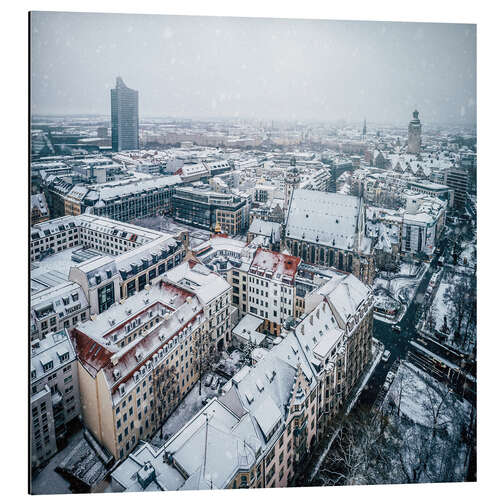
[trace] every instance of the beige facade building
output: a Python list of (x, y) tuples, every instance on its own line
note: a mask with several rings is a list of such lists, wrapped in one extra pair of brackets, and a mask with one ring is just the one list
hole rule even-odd
[(98, 441), (118, 460), (127, 456), (141, 440), (151, 439), (168, 416), (197, 381), (206, 368), (205, 360), (214, 355), (217, 348), (222, 348), (230, 341), (229, 308), (230, 287), (223, 279), (200, 264), (190, 262), (172, 270), (137, 294), (74, 329), (72, 333), (78, 356), (83, 418), (86, 426)]
[(373, 296), (372, 291), (353, 276), (335, 277), (307, 299), (308, 312), (296, 327), (283, 333), (282, 341), (276, 344), (255, 364), (243, 367), (223, 388), (223, 395), (213, 399), (159, 449), (154, 449), (147, 443), (142, 445), (120, 466), (112, 474), (112, 486), (115, 491), (155, 491), (234, 488), (286, 487), (290, 485), (304, 461), (342, 406), (348, 402), (348, 395), (371, 357), (371, 325), (373, 310)]

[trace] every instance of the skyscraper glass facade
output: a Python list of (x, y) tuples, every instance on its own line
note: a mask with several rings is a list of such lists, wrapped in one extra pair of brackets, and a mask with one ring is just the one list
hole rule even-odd
[(120, 76), (116, 78), (116, 87), (111, 90), (111, 117), (112, 139), (112, 151), (133, 150), (139, 148), (138, 106), (138, 91), (128, 88), (124, 83)]

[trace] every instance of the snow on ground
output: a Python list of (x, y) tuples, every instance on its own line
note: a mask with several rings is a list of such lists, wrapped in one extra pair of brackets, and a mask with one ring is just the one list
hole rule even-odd
[[(211, 371), (203, 376), (201, 387), (201, 395), (199, 395), (199, 383), (198, 381), (163, 425), (163, 439), (160, 438), (162, 432), (158, 431), (151, 441), (154, 446), (159, 447), (165, 442), (168, 437), (174, 434), (179, 430), (204, 406), (203, 401), (207, 398), (211, 398), (218, 395), (218, 389), (214, 390), (204, 385), (209, 375), (214, 375)], [(224, 384), (226, 380), (215, 374)]]
[(471, 242), (467, 242), (462, 244), (462, 250), (460, 256), (460, 263), (464, 266), (464, 259), (466, 259), (468, 267), (474, 267), (476, 260), (476, 255), (477, 251), (476, 248), (476, 244)]
[[(449, 393), (445, 386), (426, 373), (410, 363), (403, 361), (400, 366), (382, 405), (385, 409), (389, 409), (391, 401), (395, 402), (397, 408), (398, 404), (401, 413), (413, 422), (429, 428), (433, 426), (433, 415), (438, 415), (437, 424), (446, 426), (449, 432), (453, 432), (453, 421), (456, 420), (455, 411), (465, 416), (470, 413), (470, 404), (465, 400), (459, 400), (453, 393)], [(444, 394), (446, 399), (440, 416), (437, 409), (442, 399)], [(402, 398), (399, 404), (400, 393)]]
[(243, 361), (242, 358), (243, 353), (235, 348), (231, 353), (226, 359), (221, 359), (217, 366), (220, 370), (227, 374), (227, 375), (232, 376), (240, 369)]
[(142, 227), (172, 234), (182, 231), (189, 231), (190, 247), (193, 248), (210, 239), (210, 231), (195, 228), (191, 226), (177, 222), (173, 218), (169, 217), (155, 216), (157, 217), (151, 217), (136, 219), (130, 222), (131, 224), (135, 224)]
[(75, 447), (83, 437), (83, 429), (81, 429), (70, 437), (69, 437), (67, 446), (52, 457), (47, 465), (42, 470), (32, 477), (32, 494), (56, 494), (71, 493), (69, 482), (64, 479), (55, 469), (73, 450)]
[[(448, 328), (451, 328), (450, 313), (451, 315), (450, 306), (445, 302), (444, 297), (447, 289), (449, 289), (455, 283), (465, 278), (459, 273), (452, 275), (444, 275), (434, 297), (430, 310), (434, 314), (435, 330), (440, 331), (443, 325), (445, 315), (447, 318), (447, 322)], [(471, 342), (464, 346), (459, 338), (457, 341), (451, 333), (443, 341), (443, 343), (460, 350), (464, 352), (469, 351), (474, 348), (474, 342)], [(424, 325), (424, 329), (430, 334), (435, 333), (428, 330), (429, 326), (428, 322)], [(462, 324), (462, 333), (465, 334), (466, 324), (466, 320), (464, 320)], [(472, 338), (475, 332), (471, 330)], [(456, 266), (454, 271), (457, 271)]]
[(413, 262), (410, 263), (406, 262), (402, 262), (399, 269), (398, 274), (405, 275), (413, 275), (417, 272), (418, 268), (417, 264)]
[[(394, 297), (399, 299), (400, 296), (406, 292), (408, 296), (408, 302), (412, 301), (417, 288), (429, 265), (430, 264), (422, 264), (425, 266), (424, 270), (419, 273), (417, 277), (397, 277), (390, 280), (381, 277), (377, 277), (374, 282), (373, 288), (376, 289), (379, 287), (387, 289), (389, 280), (390, 286), (390, 292)], [(404, 270), (408, 271), (409, 267)]]
[(447, 316), (449, 327), (449, 318), (448, 305), (445, 303), (444, 298), (447, 289), (451, 286), (449, 281), (448, 281), (443, 278), (436, 293), (431, 307), (434, 313), (435, 324), (437, 330), (440, 330), (442, 326), (444, 321), (444, 317)]
[[(420, 464), (425, 466), (413, 481), (420, 482), (451, 481), (464, 481), (467, 473), (467, 446), (463, 439), (463, 429), (468, 426), (472, 409), (470, 403), (461, 399), (444, 385), (410, 363), (402, 361), (382, 406), (391, 425), (396, 427), (401, 440), (399, 453), (390, 458), (394, 463), (394, 471), (400, 466), (401, 455), (407, 471), (417, 472)], [(401, 393), (400, 411), (403, 418), (398, 416), (397, 409)], [(390, 482), (405, 482), (403, 477), (392, 479)]]

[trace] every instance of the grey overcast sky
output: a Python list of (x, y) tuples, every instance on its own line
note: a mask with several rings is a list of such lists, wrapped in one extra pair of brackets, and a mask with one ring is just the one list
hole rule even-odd
[(418, 108), (425, 123), (476, 123), (476, 29), (475, 25), (240, 18), (111, 14), (34, 12), (32, 16), (31, 66), (32, 114), (110, 114), (110, 90), (119, 74), (128, 86), (139, 91), (139, 117), (160, 116), (201, 118), (230, 117), (268, 119), (361, 121), (365, 116), (368, 121), (383, 123), (407, 123), (414, 108)]

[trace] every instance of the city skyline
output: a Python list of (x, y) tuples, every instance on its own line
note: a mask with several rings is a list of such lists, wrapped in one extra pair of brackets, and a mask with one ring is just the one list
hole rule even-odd
[(157, 117), (208, 119), (218, 118), (305, 121), (334, 121), (361, 122), (367, 115), (369, 122), (405, 124), (412, 109), (418, 109), (424, 123), (474, 124), (476, 111), (476, 28), (472, 25), (447, 24), (232, 18), (34, 12), (32, 16), (32, 111), (34, 115), (53, 114), (109, 114), (109, 91), (117, 74), (141, 93), (140, 118)]

